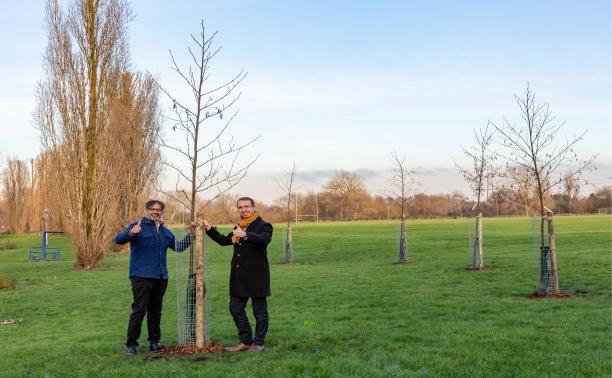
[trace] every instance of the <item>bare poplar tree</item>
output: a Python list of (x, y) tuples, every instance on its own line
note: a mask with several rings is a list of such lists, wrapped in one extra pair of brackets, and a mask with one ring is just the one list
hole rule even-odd
[[(211, 84), (209, 80), (211, 76), (210, 64), (220, 49), (213, 44), (217, 32), (208, 35), (202, 20), (199, 36), (191, 36), (194, 47), (187, 47), (191, 63), (186, 69), (180, 67), (170, 50), (174, 70), (186, 87), (189, 95), (185, 100), (159, 85), (160, 90), (172, 101), (172, 116), (168, 117), (174, 131), (178, 131), (184, 135), (186, 143), (173, 143), (166, 140), (159, 143), (162, 147), (180, 157), (184, 164), (167, 159), (162, 162), (177, 176), (175, 191), (165, 193), (186, 208), (190, 214), (190, 222), (194, 222), (198, 213), (210, 202), (239, 183), (245, 176), (256, 158), (241, 164), (239, 158), (242, 151), (258, 138), (254, 138), (242, 144), (237, 144), (232, 138), (224, 141), (225, 133), (239, 111), (232, 110), (241, 94), (236, 92), (238, 86), (246, 76), (246, 72), (242, 70), (230, 80), (220, 84)], [(188, 287), (194, 287), (187, 301), (195, 306), (195, 342), (198, 349), (206, 345), (205, 332), (201, 327), (204, 323), (204, 311), (203, 306), (206, 289), (204, 285), (203, 243), (199, 241), (196, 245), (195, 257), (193, 248), (190, 249)], [(207, 199), (197, 196), (204, 193), (210, 193)], [(182, 183), (186, 183), (188, 190), (182, 189)], [(215, 121), (221, 122), (219, 126), (215, 127)]]
[(393, 164), (391, 180), (393, 188), (389, 192), (389, 198), (399, 211), (400, 215), (400, 231), (398, 255), (398, 263), (403, 264), (411, 262), (408, 255), (407, 241), (406, 220), (409, 202), (414, 196), (414, 190), (417, 183), (414, 178), (415, 170), (407, 168), (405, 161), (405, 156), (401, 157), (394, 151), (391, 155), (391, 159)]
[(38, 220), (37, 230), (41, 230), (45, 228), (48, 230), (63, 230), (62, 215), (60, 206), (55, 199), (62, 195), (63, 191), (62, 183), (53, 182), (56, 175), (52, 173), (56, 169), (62, 169), (53, 166), (51, 157), (55, 152), (52, 150), (47, 150), (40, 153), (34, 161), (33, 166), (34, 174), (31, 176), (35, 179), (31, 186), (33, 193), (33, 202), (28, 205), (32, 207), (29, 211), (33, 220)]
[(127, 24), (131, 16), (126, 1), (120, 0), (96, 1), (92, 0), (75, 0), (69, 4), (67, 12), (62, 10), (57, 0), (49, 0), (47, 4), (46, 23), (48, 42), (45, 57), (45, 77), (38, 88), (37, 97), (38, 103), (35, 118), (40, 130), (44, 147), (58, 152), (51, 155), (57, 182), (63, 185), (62, 195), (58, 199), (66, 228), (75, 246), (77, 268), (92, 269), (100, 266), (116, 226), (117, 201), (118, 193), (114, 185), (109, 185), (115, 176), (124, 172), (117, 171), (114, 153), (110, 148), (113, 144), (108, 131), (111, 101), (117, 91), (116, 78), (119, 72), (125, 71), (128, 59), (126, 37)]
[(24, 229), (24, 213), (26, 206), (26, 196), (29, 189), (29, 171), (26, 163), (22, 160), (9, 158), (3, 171), (2, 178), (2, 192), (5, 203), (8, 227), (11, 233), (21, 233)]
[[(289, 264), (293, 262), (292, 226), (292, 222), (293, 218), (291, 214), (291, 208), (294, 185), (295, 174), (296, 168), (295, 163), (293, 163), (290, 171), (288, 171), (282, 179), (280, 183), (281, 188), (286, 195), (286, 199), (285, 203), (287, 228), (286, 233), (284, 247), (284, 254), (283, 263)], [(294, 197), (294, 201), (298, 199)]]
[(484, 129), (474, 130), (474, 144), (467, 149), (462, 147), (463, 153), (471, 163), (471, 167), (467, 168), (463, 168), (457, 165), (462, 175), (469, 186), (476, 200), (473, 210), (475, 214), (476, 233), (472, 250), (472, 261), (471, 268), (476, 270), (484, 268), (483, 250), (482, 219), (482, 215), (483, 205), (486, 200), (485, 196), (487, 188), (496, 174), (493, 164), (495, 156), (490, 150), (494, 135), (492, 131), (489, 127), (489, 122)]
[[(513, 124), (504, 118), (504, 123), (500, 125), (493, 124), (500, 136), (498, 143), (504, 149), (500, 152), (500, 156), (504, 157), (510, 170), (527, 170), (533, 179), (533, 188), (537, 196), (537, 207), (540, 217), (540, 273), (538, 293), (547, 295), (559, 293), (559, 286), (555, 250), (555, 244), (553, 224), (553, 212), (546, 207), (551, 199), (551, 189), (563, 182), (562, 178), (556, 178), (556, 173), (563, 164), (570, 163), (574, 165), (574, 169), (567, 173), (565, 177), (577, 177), (589, 167), (596, 157), (592, 156), (585, 160), (579, 160), (574, 150), (574, 146), (583, 139), (586, 131), (559, 142), (559, 132), (566, 122), (557, 122), (549, 108), (549, 103), (536, 103), (535, 94), (527, 84), (523, 97), (515, 96), (516, 102), (519, 107), (522, 120), (521, 125)], [(548, 224), (548, 234), (544, 227)]]
[(142, 205), (150, 195), (154, 188), (161, 170), (161, 157), (158, 144), (158, 140), (160, 128), (159, 107), (158, 103), (159, 91), (151, 75), (125, 71), (118, 73), (116, 80), (118, 86), (116, 95), (111, 100), (109, 129), (110, 139), (113, 144), (112, 148), (114, 152), (117, 170), (121, 172), (114, 177), (114, 184), (121, 194), (117, 199), (118, 203), (118, 228), (125, 224), (139, 215), (142, 210)]
[(29, 166), (29, 179), (28, 177), (29, 186), (26, 192), (26, 198), (23, 211), (24, 215), (24, 232), (31, 232), (42, 229), (41, 227), (42, 213), (37, 214), (36, 210), (41, 208), (38, 203), (37, 193), (36, 189), (38, 185), (38, 175), (37, 168), (35, 164), (35, 159), (31, 158), (28, 160)]

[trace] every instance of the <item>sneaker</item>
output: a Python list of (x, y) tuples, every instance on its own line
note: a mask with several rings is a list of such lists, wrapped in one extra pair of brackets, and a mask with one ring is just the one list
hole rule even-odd
[(231, 347), (225, 348), (225, 351), (234, 353), (235, 352), (240, 352), (249, 350), (251, 348), (252, 344), (248, 344), (240, 343), (239, 344), (233, 347)]
[(150, 345), (150, 351), (157, 351), (165, 348), (165, 345), (162, 344), (158, 341), (154, 342), (151, 342)]
[(264, 351), (264, 345), (260, 345), (252, 344), (248, 350), (248, 352), (260, 352)]
[(136, 356), (138, 353), (138, 346), (130, 346), (127, 348), (126, 355), (129, 356)]

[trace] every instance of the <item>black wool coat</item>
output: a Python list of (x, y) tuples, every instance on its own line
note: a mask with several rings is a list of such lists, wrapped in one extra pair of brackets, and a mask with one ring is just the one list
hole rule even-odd
[(271, 241), (273, 229), (272, 225), (266, 222), (259, 217), (248, 226), (245, 230), (246, 234), (246, 238), (241, 238), (239, 243), (234, 245), (231, 239), (232, 233), (225, 235), (222, 234), (214, 227), (205, 232), (209, 237), (220, 245), (225, 246), (230, 245), (234, 246), (233, 256), (231, 262), (229, 290), (231, 296), (246, 297), (266, 297), (271, 295), (270, 286), (270, 271), (267, 256), (267, 246)]

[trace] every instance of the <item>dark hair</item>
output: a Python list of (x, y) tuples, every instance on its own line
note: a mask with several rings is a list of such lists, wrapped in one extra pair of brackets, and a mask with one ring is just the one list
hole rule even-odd
[(159, 204), (159, 205), (163, 211), (165, 207), (165, 203), (159, 200), (153, 199), (152, 200), (148, 200), (145, 204), (145, 208), (148, 209), (149, 209), (155, 204)]
[(250, 201), (250, 202), (253, 207), (255, 206), (255, 202), (252, 198), (248, 197), (241, 197), (237, 199), (237, 203), (241, 201)]

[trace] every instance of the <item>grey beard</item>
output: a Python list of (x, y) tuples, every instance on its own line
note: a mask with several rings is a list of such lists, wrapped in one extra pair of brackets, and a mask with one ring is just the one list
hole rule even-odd
[(152, 217), (148, 217), (146, 218), (150, 220), (150, 221), (154, 223), (159, 227), (159, 225), (164, 223), (162, 219), (161, 218), (160, 216), (157, 220), (150, 218)]

